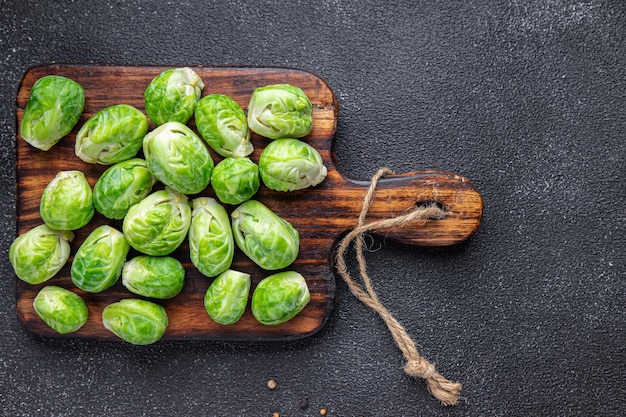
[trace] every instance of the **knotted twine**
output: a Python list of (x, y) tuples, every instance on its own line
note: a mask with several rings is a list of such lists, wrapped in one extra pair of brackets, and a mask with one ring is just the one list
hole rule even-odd
[[(451, 382), (436, 371), (435, 366), (418, 353), (416, 346), (404, 327), (396, 320), (380, 301), (372, 286), (371, 280), (366, 270), (366, 263), (363, 250), (365, 233), (379, 229), (401, 226), (410, 222), (423, 221), (435, 218), (441, 218), (445, 217), (445, 212), (435, 204), (423, 206), (416, 206), (411, 212), (392, 218), (375, 221), (366, 224), (365, 219), (372, 203), (374, 193), (379, 179), (383, 176), (394, 172), (386, 168), (380, 168), (373, 177), (364, 199), (356, 227), (341, 240), (337, 252), (337, 270), (353, 294), (362, 302), (380, 315), (386, 324), (406, 361), (404, 368), (405, 373), (412, 377), (424, 379), (430, 392), (444, 405), (453, 405), (458, 402), (461, 386), (460, 382)], [(345, 253), (352, 241), (354, 241), (360, 276), (364, 284), (364, 288), (352, 278), (347, 268), (345, 260)]]

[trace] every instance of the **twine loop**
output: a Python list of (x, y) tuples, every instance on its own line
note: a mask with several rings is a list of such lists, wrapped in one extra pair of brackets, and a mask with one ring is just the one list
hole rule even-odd
[[(461, 386), (459, 382), (451, 382), (436, 371), (435, 366), (419, 354), (413, 341), (405, 329), (391, 314), (380, 301), (372, 285), (371, 280), (367, 272), (364, 254), (364, 234), (369, 231), (397, 226), (417, 221), (425, 222), (430, 219), (445, 217), (445, 212), (435, 204), (424, 206), (417, 206), (410, 212), (393, 218), (365, 223), (366, 217), (373, 200), (373, 196), (379, 179), (383, 176), (394, 172), (386, 168), (380, 168), (373, 177), (369, 188), (363, 200), (363, 204), (356, 227), (347, 234), (340, 242), (337, 251), (336, 264), (338, 272), (348, 286), (351, 292), (362, 302), (380, 315), (389, 329), (398, 347), (407, 361), (404, 368), (405, 373), (412, 377), (424, 379), (430, 392), (444, 405), (453, 405), (458, 402)], [(363, 282), (362, 286), (351, 277), (345, 261), (345, 252), (354, 240), (360, 276)]]

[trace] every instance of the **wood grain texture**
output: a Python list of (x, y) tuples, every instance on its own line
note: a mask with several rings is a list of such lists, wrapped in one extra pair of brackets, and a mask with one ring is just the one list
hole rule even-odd
[[(167, 309), (171, 321), (163, 339), (261, 340), (283, 340), (301, 338), (314, 334), (324, 326), (335, 304), (335, 279), (333, 271), (333, 247), (340, 236), (355, 225), (369, 181), (353, 180), (341, 174), (335, 166), (334, 143), (338, 117), (338, 102), (332, 90), (322, 78), (309, 72), (290, 68), (273, 68), (193, 66), (206, 85), (202, 95), (217, 93), (229, 95), (245, 110), (254, 88), (269, 84), (288, 83), (303, 88), (315, 107), (313, 131), (303, 139), (319, 151), (328, 169), (327, 179), (316, 188), (287, 193), (275, 192), (263, 186), (255, 197), (295, 226), (301, 237), (300, 255), (289, 268), (298, 271), (306, 278), (312, 299), (305, 309), (292, 320), (277, 326), (260, 325), (252, 316), (249, 305), (242, 319), (234, 325), (224, 326), (212, 322), (204, 309), (203, 296), (212, 280), (201, 275), (191, 264), (186, 241), (173, 255), (186, 267), (186, 282), (183, 291), (175, 298), (158, 302)], [(26, 72), (19, 87), (16, 101), (17, 161), (17, 230), (20, 234), (43, 222), (39, 215), (39, 201), (44, 188), (58, 171), (76, 169), (84, 172), (92, 187), (106, 166), (86, 164), (74, 155), (75, 135), (84, 122), (99, 110), (111, 105), (125, 103), (144, 111), (143, 92), (150, 81), (169, 66), (130, 66), (53, 64), (34, 67)], [(446, 211), (445, 218), (383, 231), (386, 237), (410, 245), (434, 246), (453, 245), (470, 237), (478, 229), (482, 214), (482, 197), (471, 182), (455, 174), (438, 171), (425, 171), (385, 177), (380, 181), (368, 219), (375, 220), (397, 216), (424, 202), (438, 202)], [(75, 232), (71, 255), (67, 265), (53, 278), (42, 285), (29, 285), (16, 278), (16, 306), (18, 317), (29, 330), (45, 336), (113, 340), (119, 340), (102, 326), (101, 313), (106, 305), (124, 298), (135, 297), (119, 283), (103, 293), (90, 294), (73, 287), (69, 272), (73, 256), (84, 239), (97, 226), (107, 223), (121, 230), (121, 221), (110, 221), (97, 213), (89, 225)], [(63, 75), (82, 84), (86, 96), (84, 112), (73, 131), (46, 153), (32, 147), (19, 137), (19, 127), (31, 88), (40, 77), (50, 74)], [(90, 314), (88, 323), (72, 335), (59, 335), (44, 324), (34, 313), (31, 300), (45, 284), (61, 285), (81, 295), (88, 304)], [(251, 273), (253, 290), (258, 281), (271, 273), (260, 269), (237, 250), (232, 268)], [(253, 134), (252, 139), (255, 149), (250, 158), (256, 162), (269, 140)], [(210, 186), (200, 194), (215, 197)], [(212, 152), (216, 164), (222, 158)], [(128, 259), (138, 253), (131, 250)], [(226, 205), (229, 212), (236, 208)]]

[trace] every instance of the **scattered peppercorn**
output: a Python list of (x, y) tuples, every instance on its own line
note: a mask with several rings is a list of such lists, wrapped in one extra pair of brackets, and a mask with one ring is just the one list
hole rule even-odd
[(307, 409), (309, 407), (309, 403), (308, 399), (302, 399), (299, 404), (300, 408), (303, 410)]
[(324, 416), (325, 414), (326, 416), (327, 410), (324, 408), (322, 408), (320, 411), (320, 415)]
[(277, 386), (277, 384), (275, 380), (271, 379), (269, 381), (268, 379), (267, 385), (269, 389), (274, 390)]

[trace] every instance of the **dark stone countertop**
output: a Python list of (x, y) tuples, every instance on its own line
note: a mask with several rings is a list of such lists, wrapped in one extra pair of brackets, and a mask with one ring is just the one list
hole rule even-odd
[[(619, 1), (359, 1), (285, 2), (271, 1), (40, 1), (1, 2), (0, 7), (0, 139), (2, 208), (0, 306), (0, 414), (10, 416), (174, 415), (189, 416), (318, 416), (323, 407), (329, 416), (621, 416), (626, 408), (625, 262), (626, 148), (626, 3)], [(355, 177), (368, 178), (382, 165), (399, 172), (436, 169), (454, 172), (473, 180), (485, 199), (484, 217), (479, 232), (462, 244), (446, 248), (414, 248), (375, 238), (366, 259), (380, 299), (416, 341), (419, 351), (447, 377), (463, 382), (462, 400), (456, 407), (441, 407), (422, 383), (402, 374), (403, 360), (381, 319), (353, 297), (339, 281), (337, 305), (326, 327), (312, 338), (282, 343), (188, 342), (163, 341), (147, 347), (91, 341), (46, 339), (27, 332), (15, 315), (15, 278), (6, 254), (15, 234), (15, 95), (23, 74), (32, 65), (53, 62), (178, 65), (211, 64), (300, 67), (314, 72), (328, 81), (338, 97), (340, 112), (336, 148), (340, 168)], [(267, 389), (268, 379), (277, 380), (276, 390)]]

